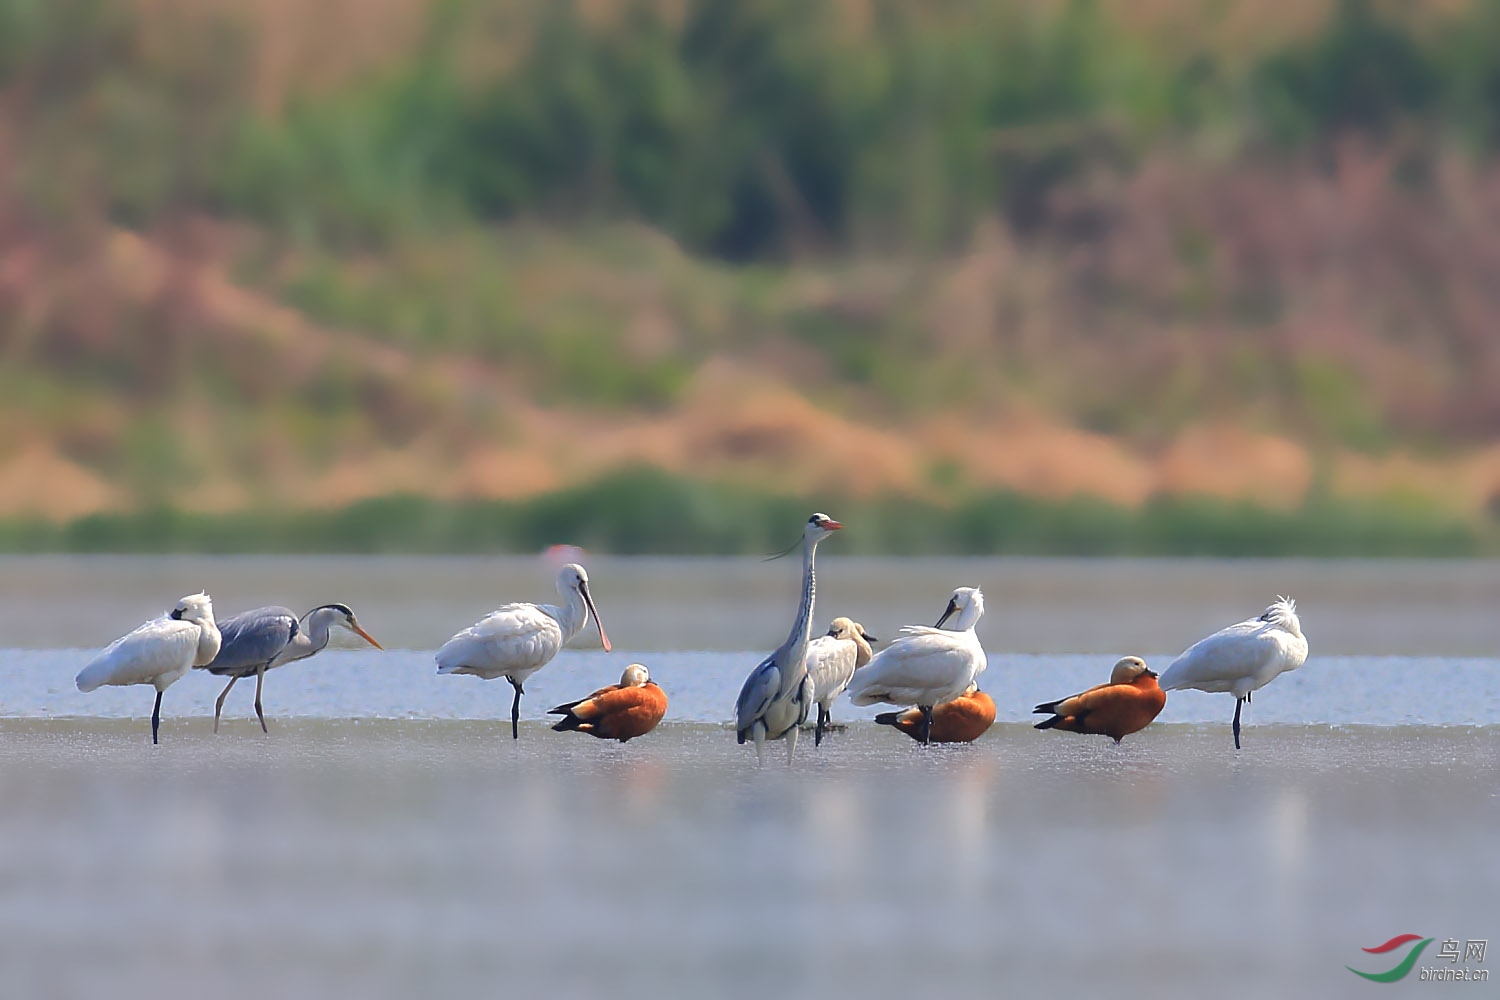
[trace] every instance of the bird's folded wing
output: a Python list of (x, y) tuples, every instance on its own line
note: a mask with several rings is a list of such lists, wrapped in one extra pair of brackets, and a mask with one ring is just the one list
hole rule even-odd
[(780, 690), (781, 682), (781, 672), (769, 658), (757, 666), (744, 683), (736, 705), (737, 729), (743, 730), (762, 717)]
[(219, 623), (221, 638), (220, 650), (213, 661), (206, 665), (205, 669), (235, 669), (265, 664), (283, 650), (299, 627), (295, 614), (287, 609), (260, 609), (231, 617)]
[(150, 682), (160, 674), (192, 663), (201, 632), (200, 626), (193, 622), (177, 620), (163, 616), (146, 623), (114, 642), (91, 661), (78, 676), (79, 687), (85, 689), (102, 684), (125, 685)]
[(518, 604), (498, 609), (480, 621), (456, 634), (438, 652), (436, 658), (440, 668), (503, 662), (508, 668), (525, 669), (545, 663), (561, 644), (562, 634), (558, 622), (534, 605)]
[(1160, 684), (1164, 689), (1212, 681), (1227, 681), (1253, 674), (1264, 661), (1278, 649), (1275, 639), (1266, 634), (1263, 623), (1245, 622), (1225, 629), (1201, 640), (1183, 653), (1161, 675)]

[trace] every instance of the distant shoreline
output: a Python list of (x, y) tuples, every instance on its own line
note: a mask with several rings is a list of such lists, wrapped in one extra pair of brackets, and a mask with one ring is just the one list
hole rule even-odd
[(849, 554), (890, 555), (1198, 556), (1213, 557), (1479, 557), (1500, 554), (1500, 530), (1493, 523), (1402, 502), (1314, 498), (1289, 511), (1202, 497), (1154, 499), (1133, 510), (1088, 496), (1049, 501), (1010, 492), (965, 492), (946, 504), (896, 497), (854, 500), (828, 496), (793, 497), (691, 480), (654, 469), (627, 469), (588, 484), (516, 501), (452, 501), (403, 494), (370, 499), (332, 510), (267, 510), (217, 514), (193, 513), (168, 508), (90, 515), (59, 524), (19, 519), (0, 521), (0, 553), (534, 553), (554, 544), (573, 544), (601, 554), (718, 555), (762, 554), (784, 548), (787, 531), (814, 509), (827, 509), (851, 525), (844, 546)]

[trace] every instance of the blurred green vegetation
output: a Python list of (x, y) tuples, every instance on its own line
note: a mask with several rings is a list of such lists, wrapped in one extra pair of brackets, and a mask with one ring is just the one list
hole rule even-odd
[[(374, 6), (126, 0), (0, 0), (0, 442), (34, 442), (98, 477), (131, 513), (0, 528), (0, 548), (530, 550), (559, 539), (609, 551), (765, 551), (809, 504), (644, 471), (513, 504), (389, 498), (330, 513), (278, 511), (276, 489), (408, 449), (456, 463), (501, 446), (524, 452), (522, 409), (668, 414), (712, 359), (802, 394), (820, 408), (888, 432), (942, 415), (990, 426), (1011, 413), (1122, 438), (1133, 456), (1158, 457), (1183, 430), (1216, 422), (1295, 441), (1323, 476), (1342, 453), (1452, 455), (1488, 446), (1500, 431), (1500, 299), (1493, 295), (1495, 154), (1500, 151), (1500, 0), (1280, 0), (1134, 5), (1122, 0), (412, 0)], [(1456, 554), (1494, 551), (1489, 522), (1387, 501), (1310, 500), (1293, 511), (1167, 498), (1136, 509), (965, 492), (966, 469), (955, 460), (921, 473), (951, 503), (821, 501), (864, 525), (870, 551), (1284, 554)], [(377, 39), (367, 59), (328, 45), (325, 72), (276, 55), (326, 17), (367, 17), (349, 50)], [(219, 517), (173, 512), (198, 487), (264, 509)]]
[[(1500, 4), (1488, 0), (1442, 5), (1340, 0), (1315, 29), (1241, 49), (1214, 39), (1216, 5), (1207, 5), (1186, 31), (1152, 31), (1124, 5), (1081, 0), (840, 3), (835, 0), (691, 0), (682, 4), (629, 0), (603, 6), (560, 1), (433, 0), (418, 36), (389, 59), (335, 87), (293, 89), (274, 109), (256, 106), (252, 40), (227, 8), (209, 7), (193, 16), (120, 0), (0, 0), (0, 89), (22, 96), (21, 116), (47, 120), (23, 155), (39, 205), (74, 212), (81, 179), (108, 216), (135, 226), (190, 206), (240, 216), (331, 245), (391, 239), (413, 227), (462, 219), (630, 217), (661, 228), (692, 249), (739, 261), (866, 242), (945, 246), (966, 237), (978, 217), (999, 210), (1022, 232), (1040, 223), (1047, 191), (1097, 162), (1129, 157), (1168, 137), (1229, 136), (1232, 143), (1312, 143), (1352, 131), (1376, 133), (1411, 127), (1487, 150), (1500, 136)], [(1264, 18), (1296, 21), (1273, 3)]]
[(644, 468), (622, 471), (589, 485), (515, 502), (452, 502), (405, 495), (362, 502), (341, 510), (200, 515), (159, 508), (140, 513), (89, 516), (68, 524), (0, 522), (0, 552), (205, 552), (475, 553), (536, 552), (556, 543), (576, 544), (595, 552), (622, 554), (762, 554), (780, 549), (812, 509), (828, 510), (847, 524), (839, 550), (847, 554), (942, 555), (1124, 555), (1254, 557), (1293, 556), (1469, 556), (1500, 553), (1500, 534), (1494, 525), (1466, 522), (1419, 505), (1318, 499), (1292, 511), (1272, 511), (1242, 503), (1161, 498), (1133, 511), (1091, 499), (1047, 501), (1011, 493), (977, 494), (951, 508), (899, 499), (795, 498), (711, 485)]

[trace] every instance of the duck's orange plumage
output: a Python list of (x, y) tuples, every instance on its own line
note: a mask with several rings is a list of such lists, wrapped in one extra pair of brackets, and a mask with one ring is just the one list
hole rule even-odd
[(645, 667), (639, 664), (631, 664), (625, 671), (619, 684), (599, 689), (584, 699), (555, 707), (548, 713), (565, 716), (552, 727), (556, 731), (582, 731), (601, 739), (612, 739), (624, 742), (650, 732), (664, 717), (668, 702), (665, 692), (654, 682), (650, 680)]
[(1036, 706), (1034, 713), (1053, 713), (1052, 717), (1036, 725), (1037, 730), (1054, 728), (1072, 732), (1100, 734), (1112, 737), (1117, 742), (1149, 725), (1163, 709), (1167, 695), (1159, 686), (1156, 675), (1137, 657), (1126, 657), (1117, 662), (1112, 672), (1111, 681), (1065, 699)]
[[(990, 728), (996, 717), (995, 704), (990, 696), (972, 685), (965, 693), (957, 698), (938, 705), (933, 709), (930, 743), (949, 743), (970, 742), (976, 739)], [(921, 741), (923, 721), (920, 709), (912, 708), (899, 712), (884, 713), (875, 717), (878, 724), (892, 726), (915, 740)]]

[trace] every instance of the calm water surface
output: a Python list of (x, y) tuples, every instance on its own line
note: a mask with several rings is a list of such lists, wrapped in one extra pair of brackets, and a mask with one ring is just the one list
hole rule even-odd
[[(1361, 950), (1398, 934), (1500, 939), (1500, 661), (1500, 566), (1488, 563), (1387, 563), (829, 559), (820, 577), (818, 621), (847, 612), (884, 637), (902, 623), (934, 621), (953, 585), (982, 584), (991, 609), (981, 628), (1002, 722), (973, 746), (923, 749), (866, 721), (874, 710), (834, 708), (849, 729), (761, 771), (725, 726), (742, 677), (784, 635), (796, 600), (796, 564), (727, 560), (590, 560), (594, 591), (617, 650), (606, 655), (583, 640), (529, 682), (520, 742), (508, 739), (508, 685), (434, 676), (430, 650), (504, 599), (550, 599), (552, 571), (534, 559), (0, 558), (0, 816), (0, 965), (15, 996), (511, 996), (1008, 996), (1030, 991), (1197, 997), (1412, 995), (1434, 984), (1371, 985), (1343, 968), (1384, 969)], [(227, 702), (224, 733), (210, 733), (218, 679), (195, 673), (166, 692), (161, 747), (149, 745), (150, 688), (76, 692), (71, 678), (97, 649), (180, 596), (203, 587), (222, 615), (257, 604), (347, 601), (391, 652), (342, 648), (268, 675), (265, 699), (271, 734), (259, 733), (242, 683)], [(1124, 743), (1030, 729), (1030, 706), (1103, 680), (1115, 655), (1141, 652), (1159, 666), (1202, 634), (1258, 611), (1278, 592), (1297, 597), (1314, 657), (1256, 695), (1240, 754), (1231, 748), (1228, 697), (1175, 692), (1158, 723)], [(610, 681), (634, 658), (647, 663), (673, 699), (666, 724), (624, 747), (544, 730), (544, 708)]]

